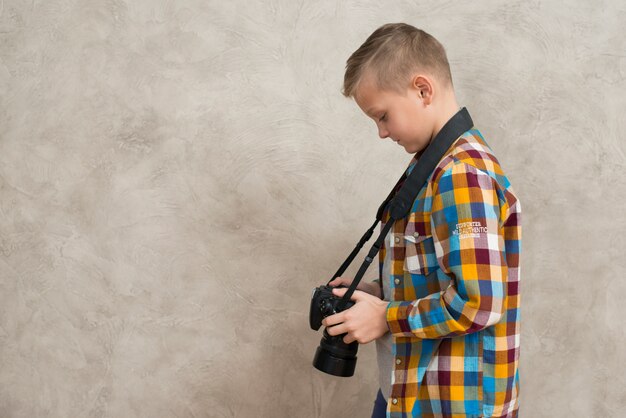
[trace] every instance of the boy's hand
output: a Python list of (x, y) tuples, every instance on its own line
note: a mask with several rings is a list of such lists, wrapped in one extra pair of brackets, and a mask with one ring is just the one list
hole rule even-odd
[[(380, 286), (376, 283), (369, 283), (362, 281), (357, 285), (357, 290), (360, 290), (374, 296), (376, 296), (381, 300), (381, 295)], [(348, 278), (338, 277), (330, 282), (329, 281), (329, 285), (334, 287), (342, 285), (349, 287), (353, 280)]]
[[(344, 311), (327, 317), (322, 321), (322, 325), (326, 326), (328, 334), (332, 336), (348, 333), (342, 340), (347, 344), (357, 340), (360, 344), (365, 344), (379, 338), (389, 331), (386, 316), (387, 307), (389, 302), (381, 300), (380, 298), (355, 289), (351, 299), (356, 302), (354, 306)], [(348, 289), (342, 288), (340, 289), (333, 289), (333, 294), (337, 296), (342, 297)]]

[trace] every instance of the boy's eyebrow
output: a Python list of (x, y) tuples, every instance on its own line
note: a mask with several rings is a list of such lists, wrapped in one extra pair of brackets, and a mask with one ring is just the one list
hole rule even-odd
[(366, 110), (366, 114), (372, 116), (373, 118), (372, 114), (373, 115), (372, 111), (377, 107), (373, 106), (371, 107)]

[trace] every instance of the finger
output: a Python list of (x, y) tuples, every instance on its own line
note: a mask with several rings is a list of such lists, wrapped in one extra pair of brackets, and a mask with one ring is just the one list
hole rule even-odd
[[(364, 299), (366, 294), (365, 292), (356, 289), (352, 295), (351, 300), (358, 301)], [(342, 288), (340, 289), (334, 289), (332, 290), (334, 295), (341, 297), (343, 297), (346, 292), (347, 292), (348, 288)]]
[(343, 340), (345, 344), (349, 344), (357, 340), (353, 339), (350, 334), (347, 334), (343, 339)]
[(327, 317), (322, 320), (322, 325), (326, 326), (327, 327), (335, 325), (344, 322), (344, 311)]
[(327, 331), (329, 335), (333, 336), (343, 334), (347, 332), (347, 328), (345, 324), (341, 324), (330, 327), (327, 327), (326, 330)]
[(345, 285), (349, 285), (350, 283), (350, 281), (349, 280), (342, 277), (338, 277), (336, 278), (330, 282), (328, 283), (334, 286)]
[(349, 289), (345, 288), (336, 288), (338, 289), (333, 289), (332, 291), (334, 295), (342, 297), (346, 292)]

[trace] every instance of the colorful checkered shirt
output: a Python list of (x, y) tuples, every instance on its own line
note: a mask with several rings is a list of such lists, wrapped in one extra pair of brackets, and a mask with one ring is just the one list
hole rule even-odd
[[(479, 131), (473, 128), (462, 135), (448, 150), (416, 198), (408, 217), (396, 222), (391, 230), (390, 248), (382, 247), (379, 257), (381, 279), (386, 251), (391, 251), (389, 270), (391, 285), (387, 315), (388, 325), (393, 338), (392, 351), (395, 359), (391, 379), (391, 396), (388, 400), (387, 417), (518, 417), (520, 325), (520, 288), (521, 210), (520, 203), (492, 151)], [(415, 156), (408, 168), (409, 173), (417, 160)], [(389, 213), (383, 213), (383, 225), (389, 218)]]

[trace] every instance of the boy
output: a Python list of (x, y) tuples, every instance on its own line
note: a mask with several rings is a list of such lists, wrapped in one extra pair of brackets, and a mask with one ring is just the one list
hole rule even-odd
[[(355, 306), (324, 319), (323, 324), (331, 336), (346, 333), (345, 342), (367, 343), (376, 340), (381, 387), (372, 417), (518, 417), (519, 374), (518, 370), (520, 326), (519, 261), (521, 240), (520, 203), (494, 154), (479, 131), (473, 127), (461, 135), (446, 152), (416, 198), (408, 216), (395, 222), (379, 254), (379, 283), (360, 283), (353, 295)], [(354, 99), (363, 112), (374, 120), (381, 138), (390, 138), (414, 156), (406, 170), (410, 172), (427, 146), (446, 122), (459, 112), (444, 46), (428, 34), (407, 24), (387, 24), (377, 29), (347, 60), (343, 94)], [(337, 278), (330, 285), (350, 285), (351, 279)], [(335, 295), (342, 296), (347, 289), (333, 289)], [(383, 224), (390, 218), (388, 213), (383, 215)]]

